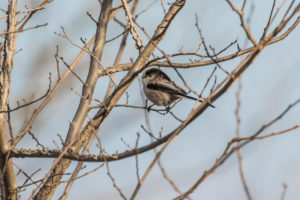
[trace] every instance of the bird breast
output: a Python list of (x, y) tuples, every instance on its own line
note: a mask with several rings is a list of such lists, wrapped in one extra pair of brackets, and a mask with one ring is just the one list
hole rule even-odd
[(162, 106), (166, 106), (172, 103), (175, 99), (173, 99), (171, 95), (166, 92), (150, 89), (145, 87), (144, 89), (146, 97), (152, 102), (156, 105)]

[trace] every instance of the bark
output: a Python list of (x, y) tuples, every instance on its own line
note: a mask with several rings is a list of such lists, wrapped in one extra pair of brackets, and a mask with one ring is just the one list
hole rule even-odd
[[(67, 143), (74, 141), (78, 136), (81, 127), (88, 113), (92, 95), (97, 81), (99, 72), (100, 70), (99, 65), (95, 57), (100, 60), (101, 60), (103, 49), (105, 42), (107, 25), (109, 21), (112, 7), (112, 0), (106, 0), (108, 1), (103, 1), (101, 11), (98, 22), (97, 30), (96, 35), (94, 47), (91, 58), (89, 73), (86, 81), (83, 87), (82, 96), (89, 98), (81, 98), (79, 106), (72, 122), (70, 126), (69, 131), (67, 137)], [(50, 176), (46, 182), (33, 199), (51, 199), (51, 198), (60, 182), (63, 173), (68, 167), (72, 160), (61, 160), (57, 165), (52, 171)]]
[[(8, 110), (9, 97), (10, 89), (10, 75), (14, 64), (15, 44), (17, 19), (16, 14), (17, 4), (17, 0), (10, 0), (8, 7), (7, 30), (8, 34), (6, 34), (4, 45), (4, 51), (3, 62), (1, 67), (0, 86), (0, 111)], [(3, 112), (5, 113), (0, 113), (0, 166), (1, 194), (3, 199), (7, 199), (12, 200), (17, 199), (17, 195), (16, 190), (17, 186), (13, 166), (12, 159), (7, 159), (7, 153), (9, 150), (10, 146), (8, 142), (6, 129), (7, 117), (7, 113)]]

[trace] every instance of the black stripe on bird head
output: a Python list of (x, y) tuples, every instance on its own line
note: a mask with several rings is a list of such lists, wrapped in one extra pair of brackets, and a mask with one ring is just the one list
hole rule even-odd
[(159, 76), (169, 81), (171, 81), (171, 80), (164, 72), (157, 68), (152, 68), (147, 70), (146, 70), (143, 75), (143, 78), (147, 76), (149, 76), (154, 75)]

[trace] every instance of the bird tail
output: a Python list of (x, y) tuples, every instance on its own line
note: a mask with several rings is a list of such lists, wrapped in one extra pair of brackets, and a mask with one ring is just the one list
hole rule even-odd
[[(182, 97), (196, 101), (203, 102), (201, 99), (199, 99), (186, 95), (182, 95)], [(215, 108), (215, 106), (209, 103), (209, 107), (210, 106), (213, 108)]]

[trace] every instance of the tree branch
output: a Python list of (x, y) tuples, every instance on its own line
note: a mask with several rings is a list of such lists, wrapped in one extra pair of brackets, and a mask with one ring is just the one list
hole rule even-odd
[[(99, 70), (98, 63), (95, 57), (100, 60), (101, 60), (103, 49), (106, 39), (106, 31), (107, 27), (110, 17), (112, 6), (112, 0), (107, 0), (102, 3), (101, 9), (101, 13), (98, 20), (98, 24), (95, 39), (94, 49), (93, 50), (90, 63), (89, 73), (82, 91), (82, 96), (88, 97), (90, 98), (81, 98), (79, 106), (71, 124), (67, 135), (66, 144), (73, 144), (78, 137), (79, 132), (86, 117), (89, 110), (91, 99), (98, 77)], [(47, 179), (41, 190), (37, 193), (34, 199), (46, 199), (52, 196), (61, 179), (62, 175), (54, 177), (50, 175)], [(51, 174), (63, 174), (64, 169), (66, 168), (61, 166), (67, 166), (70, 164), (70, 160), (60, 160), (57, 165), (53, 169)]]
[[(11, 82), (10, 77), (14, 64), (14, 56), (16, 49), (16, 44), (15, 46), (17, 19), (16, 13), (17, 5), (17, 0), (10, 0), (8, 4), (7, 32), (11, 33), (5, 35), (5, 39), (3, 47), (4, 48), (3, 65), (1, 66), (0, 81), (0, 111), (8, 110), (10, 87)], [(16, 180), (13, 167), (12, 159), (9, 159), (7, 154), (9, 149), (9, 144), (7, 138), (6, 128), (7, 118), (7, 113), (5, 112), (0, 113), (0, 170), (1, 194), (4, 199), (13, 200), (17, 200), (17, 187)]]

